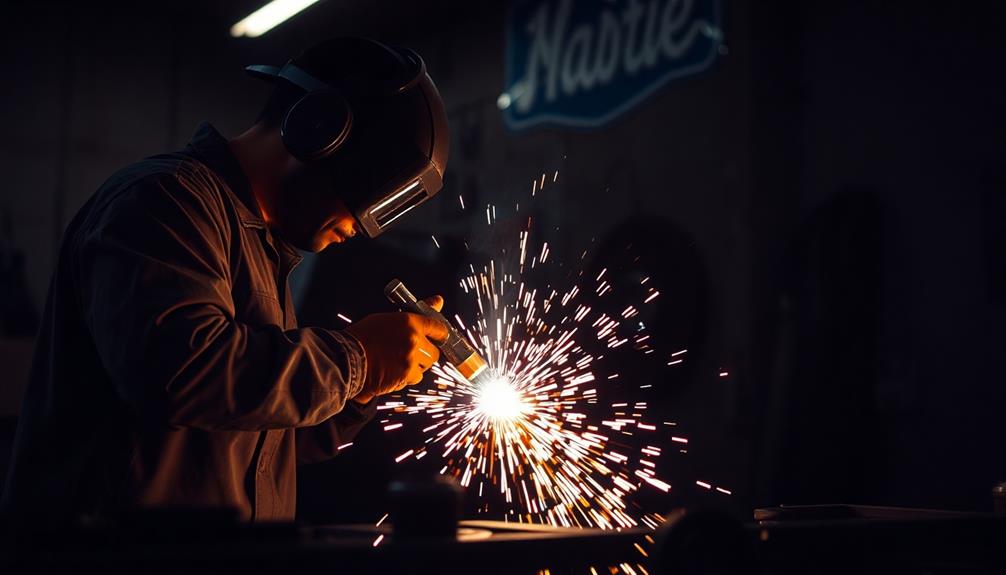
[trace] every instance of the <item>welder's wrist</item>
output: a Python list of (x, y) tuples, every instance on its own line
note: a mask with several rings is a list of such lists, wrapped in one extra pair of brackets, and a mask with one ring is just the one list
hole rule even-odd
[(373, 396), (366, 400), (360, 398), (360, 396), (356, 396), (346, 403), (346, 407), (351, 407), (362, 415), (368, 412), (372, 411), (372, 409), (377, 403), (377, 396)]
[(348, 357), (349, 369), (349, 376), (347, 382), (346, 396), (354, 400), (365, 389), (368, 370), (368, 364), (366, 354), (362, 343), (353, 335), (346, 330), (338, 332), (346, 344), (346, 352)]
[(376, 407), (378, 404), (378, 396), (373, 396), (367, 402), (357, 398), (353, 398), (346, 402), (341, 413), (344, 419), (347, 417), (351, 420), (358, 421), (365, 421), (370, 419), (376, 411)]

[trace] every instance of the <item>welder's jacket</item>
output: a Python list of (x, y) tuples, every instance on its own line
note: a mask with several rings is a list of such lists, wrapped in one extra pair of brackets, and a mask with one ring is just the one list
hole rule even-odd
[(292, 520), (295, 512), (296, 464), (330, 458), (374, 415), (374, 401), (364, 407), (349, 400), (361, 390), (367, 368), (364, 352), (352, 335), (326, 329), (297, 327), (287, 277), (301, 256), (267, 229), (241, 168), (222, 135), (204, 123), (184, 150), (143, 160), (114, 174), (85, 205), (67, 228), (52, 281), (22, 412), (2, 505), (10, 514), (49, 522), (143, 506), (203, 507), (228, 505), (250, 520)]

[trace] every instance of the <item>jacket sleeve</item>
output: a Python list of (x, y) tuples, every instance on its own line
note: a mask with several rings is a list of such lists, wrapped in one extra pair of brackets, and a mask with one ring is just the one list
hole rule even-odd
[(317, 463), (334, 457), (338, 454), (340, 446), (352, 442), (363, 426), (373, 419), (379, 399), (375, 398), (368, 403), (363, 405), (349, 401), (341, 412), (330, 419), (316, 426), (297, 428), (296, 436), (297, 464)]
[(252, 326), (236, 321), (229, 266), (231, 229), (219, 192), (181, 183), (174, 175), (148, 177), (127, 188), (84, 228), (78, 242), (77, 277), (82, 313), (100, 358), (119, 395), (144, 418), (157, 418), (175, 426), (219, 430), (256, 430), (318, 425), (341, 411), (346, 401), (362, 389), (366, 367), (364, 352), (355, 338), (330, 330), (311, 328), (284, 331), (278, 326)]

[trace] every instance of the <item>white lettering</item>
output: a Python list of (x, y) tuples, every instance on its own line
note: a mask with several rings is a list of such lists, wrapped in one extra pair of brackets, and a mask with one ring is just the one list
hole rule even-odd
[[(682, 27), (691, 15), (693, 0), (670, 0), (665, 6), (663, 11), (661, 40), (664, 53), (669, 59), (677, 59), (689, 49), (700, 31), (700, 21), (693, 22), (688, 31), (682, 36), (679, 33)], [(679, 1), (682, 6), (681, 10), (675, 11)], [(678, 40), (674, 40), (676, 35), (681, 36)]]
[(580, 87), (588, 90), (594, 86), (594, 73), (589, 67), (591, 41), (592, 37), (592, 29), (587, 25), (579, 25), (571, 36), (563, 58), (561, 75), (563, 92), (567, 95), (571, 95), (577, 92)]
[(539, 65), (543, 68), (546, 78), (545, 99), (551, 102), (557, 95), (557, 84), (561, 43), (570, 6), (570, 0), (563, 0), (556, 14), (555, 25), (549, 39), (548, 20), (548, 4), (542, 4), (524, 29), (532, 36), (525, 76), (516, 86), (511, 87), (517, 108), (520, 112), (525, 112), (533, 106), (538, 92)]
[[(576, 22), (570, 31), (571, 0), (542, 3), (526, 23), (524, 30), (530, 39), (524, 77), (510, 87), (508, 95), (519, 112), (528, 112), (540, 97), (551, 103), (561, 95), (566, 97), (608, 85), (621, 73), (627, 77), (658, 67), (662, 62), (681, 59), (692, 48), (703, 30), (713, 30), (708, 22), (693, 17), (694, 0), (649, 0), (645, 5), (636, 0), (606, 3), (593, 22)], [(606, 6), (621, 4), (620, 15)]]
[(596, 74), (596, 80), (603, 85), (609, 83), (615, 73), (618, 63), (620, 36), (619, 20), (610, 10), (604, 10), (601, 16), (600, 30), (594, 65)]
[[(657, 15), (660, 9), (658, 1), (651, 1), (648, 6), (642, 45), (643, 58), (646, 68), (651, 68), (657, 65), (661, 52), (661, 38), (657, 36), (662, 32), (656, 28), (660, 20)], [(673, 4), (675, 0), (670, 0), (667, 5)]]
[(638, 26), (641, 17), (643, 13), (643, 8), (639, 5), (637, 0), (629, 0), (627, 9), (623, 13), (622, 17), (626, 27), (626, 32), (625, 55), (624, 64), (625, 70), (628, 75), (633, 75), (638, 72), (642, 65), (642, 60), (636, 49), (636, 42)]

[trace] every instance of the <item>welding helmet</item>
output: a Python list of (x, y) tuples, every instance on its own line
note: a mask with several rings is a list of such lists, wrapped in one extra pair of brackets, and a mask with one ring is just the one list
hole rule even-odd
[(281, 137), (288, 152), (304, 163), (319, 166), (328, 172), (339, 195), (369, 237), (374, 238), (402, 216), (440, 191), (448, 154), (448, 123), (442, 100), (420, 56), (408, 48), (392, 47), (364, 38), (336, 38), (310, 49), (281, 67), (250, 65), (245, 70), (252, 76), (275, 83), (282, 82), (297, 90), (300, 96), (287, 110), (280, 124)]

